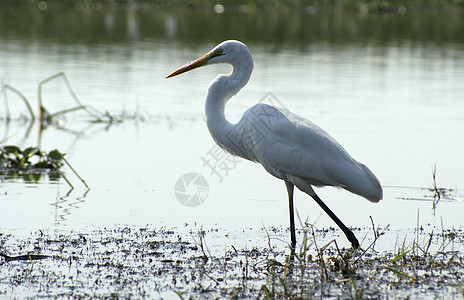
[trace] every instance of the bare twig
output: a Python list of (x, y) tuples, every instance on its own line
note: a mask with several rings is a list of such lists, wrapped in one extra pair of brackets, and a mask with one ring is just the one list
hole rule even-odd
[(382, 236), (389, 227), (390, 225), (389, 223), (383, 230), (383, 231), (379, 233), (372, 243), (364, 250), (363, 251), (357, 258), (353, 263), (354, 264), (360, 259), (364, 256), (364, 255), (376, 242), (380, 236)]
[(74, 188), (74, 186), (72, 184), (67, 178), (61, 170), (59, 170), (59, 168), (56, 164), (52, 162), (53, 163), (51, 163), (54, 168), (64, 179), (68, 184), (70, 187), (72, 191)]
[(269, 234), (263, 222), (262, 223), (262, 224), (266, 234), (269, 248), (270, 252), (272, 252), (271, 239)]
[[(35, 116), (33, 112), (32, 108), (27, 99), (20, 91), (13, 87), (7, 84), (4, 85), (5, 94), (4, 92), (5, 98), (5, 104), (8, 108), (7, 101), (7, 95), (6, 90), (10, 90), (18, 95), (23, 101), (30, 115), (33, 120), (35, 119)], [(7, 108), (7, 120), (11, 119), (10, 118), (9, 111)]]
[(378, 234), (375, 228), (374, 222), (372, 216), (369, 216), (369, 217), (371, 221), (373, 231), (374, 235), (375, 240), (376, 239), (378, 238)]
[(85, 186), (87, 189), (91, 189), (89, 187), (84, 180), (71, 165), (66, 159), (63, 155), (63, 160), (65, 161), (68, 166), (73, 172), (80, 180)]
[(323, 250), (318, 248), (315, 235), (313, 226), (311, 226), (312, 234), (314, 242), (315, 247), (319, 257), (319, 259), (321, 270), (321, 280), (324, 280), (324, 275), (327, 280), (328, 276), (327, 272), (323, 259)]
[(441, 198), (441, 194), (440, 191), (437, 186), (436, 179), (436, 164), (434, 164), (434, 165), (432, 173), (433, 184), (432, 182), (434, 194), (433, 207), (433, 211), (435, 215), (436, 208)]
[(65, 110), (49, 115), (49, 117), (53, 117), (57, 115), (72, 111), (79, 109), (84, 109), (90, 114), (100, 119), (104, 114), (100, 112), (93, 107), (84, 105), (78, 98), (74, 92), (64, 72), (60, 72), (53, 75), (43, 80), (39, 83), (38, 92), (38, 96), (39, 108), (41, 112), (41, 120), (43, 116), (41, 111), (45, 110), (46, 111), (43, 104), (42, 95), (43, 86), (47, 83), (57, 78), (62, 78), (70, 94), (74, 101), (78, 105), (77, 107)]

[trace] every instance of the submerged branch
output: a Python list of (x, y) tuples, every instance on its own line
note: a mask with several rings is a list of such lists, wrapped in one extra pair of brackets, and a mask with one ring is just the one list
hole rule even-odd
[(9, 256), (3, 253), (0, 253), (0, 256), (4, 258), (6, 262), (15, 261), (28, 261), (45, 259), (50, 257), (52, 256), (46, 255), (33, 254), (14, 256)]

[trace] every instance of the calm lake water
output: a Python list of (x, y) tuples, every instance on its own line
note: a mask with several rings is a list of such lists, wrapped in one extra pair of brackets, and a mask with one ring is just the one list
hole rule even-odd
[[(332, 135), (357, 159), (369, 166), (384, 186), (384, 199), (376, 205), (343, 190), (329, 188), (317, 189), (320, 196), (347, 225), (365, 228), (371, 227), (370, 215), (379, 226), (390, 224), (392, 229), (415, 228), (418, 223), (439, 228), (461, 228), (463, 224), (464, 140), (464, 22), (461, 17), (450, 15), (362, 16), (320, 16), (301, 13), (292, 18), (277, 12), (255, 13), (236, 12), (221, 14), (179, 11), (77, 12), (44, 12), (17, 11), (0, 13), (0, 75), (3, 82), (21, 91), (30, 101), (37, 115), (38, 82), (58, 72), (64, 72), (80, 101), (97, 109), (118, 116), (123, 114), (136, 116), (117, 124), (95, 123), (83, 112), (65, 115), (59, 126), (50, 126), (40, 133), (38, 123), (29, 124), (23, 117), (27, 111), (17, 95), (7, 91), (9, 110), (14, 120), (0, 125), (0, 141), (25, 147), (39, 144), (43, 150), (57, 149), (69, 154), (68, 160), (90, 187), (88, 192), (67, 166), (63, 169), (76, 188), (70, 192), (67, 182), (51, 180), (45, 175), (37, 182), (5, 176), (0, 176), (0, 231), (5, 232), (26, 232), (39, 229), (54, 231), (80, 230), (89, 226), (137, 225), (182, 226), (193, 223), (235, 230), (247, 227), (286, 226), (288, 222), (286, 190), (284, 183), (267, 174), (262, 167), (251, 162), (224, 157), (214, 160), (218, 154), (204, 122), (204, 94), (209, 83), (219, 72), (229, 72), (229, 66), (215, 66), (201, 69), (167, 80), (166, 76), (175, 69), (205, 53), (221, 41), (232, 38), (240, 39), (249, 46), (255, 60), (255, 68), (250, 82), (227, 106), (227, 118), (236, 122), (246, 108), (260, 101), (277, 102), (318, 124)], [(203, 203), (196, 207), (185, 206), (176, 199), (176, 183), (186, 173), (197, 173), (204, 177), (208, 186), (201, 190)], [(75, 106), (63, 80), (59, 78), (45, 84), (43, 95), (44, 106), (51, 112)], [(307, 195), (297, 191), (295, 203), (300, 218), (321, 227), (336, 226)], [(452, 189), (432, 212), (432, 172), (435, 164), (437, 186)], [(183, 194), (193, 195), (202, 182), (187, 187)], [(5, 116), (5, 92), (2, 96), (1, 117)]]

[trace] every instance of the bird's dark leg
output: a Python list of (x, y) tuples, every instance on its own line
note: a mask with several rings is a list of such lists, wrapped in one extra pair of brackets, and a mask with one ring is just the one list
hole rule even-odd
[(337, 216), (328, 208), (314, 191), (313, 190), (311, 195), (310, 193), (310, 195), (332, 219), (341, 229), (345, 234), (347, 238), (351, 243), (354, 249), (358, 249), (359, 247), (359, 243), (353, 232), (345, 226)]
[(288, 181), (285, 181), (286, 186), (288, 194), (289, 206), (290, 222), (291, 242), (292, 249), (294, 249), (296, 245), (295, 223), (294, 218), (294, 209), (293, 200), (294, 184)]

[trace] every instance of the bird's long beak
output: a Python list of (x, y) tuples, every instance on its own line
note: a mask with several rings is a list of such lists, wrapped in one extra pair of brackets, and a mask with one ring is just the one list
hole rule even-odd
[(217, 56), (215, 52), (209, 52), (203, 56), (187, 64), (176, 70), (166, 77), (166, 78), (170, 78), (183, 73), (194, 69), (205, 65), (208, 61), (209, 60), (214, 57)]

